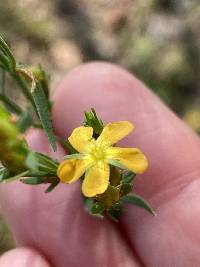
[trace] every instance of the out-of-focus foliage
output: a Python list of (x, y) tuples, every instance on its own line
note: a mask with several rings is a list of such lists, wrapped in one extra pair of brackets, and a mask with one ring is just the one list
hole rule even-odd
[(195, 105), (199, 105), (200, 98), (199, 87), (200, 59), (200, 4), (198, 0), (182, 0), (178, 1), (168, 0), (98, 0), (94, 1), (82, 0), (46, 0), (42, 1), (36, 0), (22, 0), (16, 1), (9, 0), (0, 2), (1, 15), (0, 20), (0, 30), (9, 41), (18, 58), (28, 63), (42, 63), (53, 75), (53, 81), (58, 79), (69, 69), (84, 61), (97, 60), (106, 60), (118, 63), (134, 73), (154, 90), (168, 104), (182, 116)]
[(11, 234), (6, 223), (5, 222), (3, 217), (1, 215), (0, 217), (0, 254), (1, 254), (6, 251), (13, 248), (15, 245), (15, 243)]
[[(82, 62), (94, 60), (105, 60), (119, 64), (134, 73), (148, 85), (175, 111), (187, 121), (196, 131), (200, 132), (200, 11), (200, 0), (98, 0), (94, 1), (88, 0), (15, 0), (0, 1), (0, 31), (10, 44), (17, 57), (28, 64), (36, 64), (40, 63), (50, 72), (53, 84), (68, 70)], [(10, 242), (6, 246), (0, 242), (0, 250), (8, 249)]]

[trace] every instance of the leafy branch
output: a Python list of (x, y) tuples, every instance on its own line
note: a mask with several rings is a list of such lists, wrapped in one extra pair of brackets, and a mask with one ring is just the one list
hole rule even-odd
[[(0, 35), (0, 64), (1, 74), (0, 95), (0, 99), (10, 111), (18, 115), (19, 117), (21, 128), (24, 132), (28, 127), (33, 126), (33, 127), (40, 122), (45, 132), (54, 151), (56, 150), (56, 139), (53, 130), (51, 119), (51, 115), (50, 110), (51, 104), (48, 98), (49, 94), (49, 88), (47, 76), (44, 70), (40, 66), (36, 67), (27, 67), (21, 64), (17, 63), (16, 59), (8, 46)], [(27, 111), (22, 110), (19, 105), (11, 100), (6, 94), (5, 85), (5, 72), (13, 78), (16, 82), (20, 91), (25, 97), (27, 99), (28, 105)], [(25, 120), (23, 120), (25, 111), (28, 115)]]

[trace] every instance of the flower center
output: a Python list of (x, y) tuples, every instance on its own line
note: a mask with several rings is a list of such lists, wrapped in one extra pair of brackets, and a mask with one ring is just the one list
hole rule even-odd
[(94, 142), (94, 143), (91, 148), (89, 153), (91, 158), (96, 162), (103, 161), (105, 160), (107, 155), (106, 151), (106, 147), (101, 145)]

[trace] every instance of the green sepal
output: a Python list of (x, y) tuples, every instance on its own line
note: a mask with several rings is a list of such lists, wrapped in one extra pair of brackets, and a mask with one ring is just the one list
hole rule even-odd
[(64, 159), (83, 159), (84, 155), (79, 153), (73, 153), (75, 154), (71, 154), (64, 156)]
[(49, 107), (49, 103), (44, 91), (39, 82), (38, 84), (37, 82), (36, 86), (33, 91), (32, 94), (37, 111), (39, 117), (42, 124), (44, 130), (52, 147), (55, 152), (57, 147), (56, 143), (56, 139), (54, 134), (53, 131), (52, 123), (50, 113)]
[(92, 214), (102, 214), (102, 213), (104, 210), (104, 206), (99, 202), (94, 202), (93, 207), (92, 205), (91, 210)]
[[(96, 201), (92, 198), (88, 198), (83, 196), (84, 204), (85, 209), (87, 213), (98, 218), (102, 218), (101, 219), (104, 217), (101, 210), (101, 208), (99, 205), (99, 209), (96, 205)], [(98, 208), (100, 212), (97, 212)]]
[(109, 164), (110, 164), (121, 169), (127, 170), (127, 168), (118, 160), (113, 159), (109, 159)]
[(122, 177), (122, 175), (116, 167), (111, 165), (110, 168), (110, 185), (114, 186), (118, 186), (120, 184)]
[(116, 203), (110, 207), (107, 211), (107, 214), (110, 219), (116, 222), (118, 222), (120, 217), (122, 213), (122, 207), (120, 203)]
[(88, 126), (93, 128), (94, 132), (94, 137), (98, 137), (101, 133), (103, 129), (104, 126), (102, 120), (98, 118), (96, 112), (94, 108), (91, 108), (91, 111), (87, 111), (83, 113), (85, 114), (84, 126)]
[(146, 210), (152, 214), (153, 215), (155, 215), (154, 209), (151, 207), (149, 203), (140, 196), (134, 193), (130, 194), (121, 198), (121, 201), (124, 203), (132, 204), (142, 208)]
[(122, 183), (129, 183), (133, 181), (133, 180), (136, 176), (136, 174), (131, 171), (127, 171), (123, 173), (122, 178)]
[(120, 189), (120, 196), (124, 196), (128, 194), (132, 191), (133, 187), (133, 184), (129, 183), (122, 183)]
[(103, 194), (97, 195), (97, 199), (105, 208), (109, 208), (110, 207), (114, 204), (118, 202), (120, 197), (120, 192), (119, 188), (109, 185), (107, 189)]

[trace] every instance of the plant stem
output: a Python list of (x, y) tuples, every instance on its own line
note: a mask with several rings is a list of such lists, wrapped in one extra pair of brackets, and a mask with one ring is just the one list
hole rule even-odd
[(6, 95), (2, 94), (0, 94), (0, 100), (4, 102), (12, 111), (19, 115), (20, 114), (24, 111), (16, 104), (16, 103), (9, 99)]

